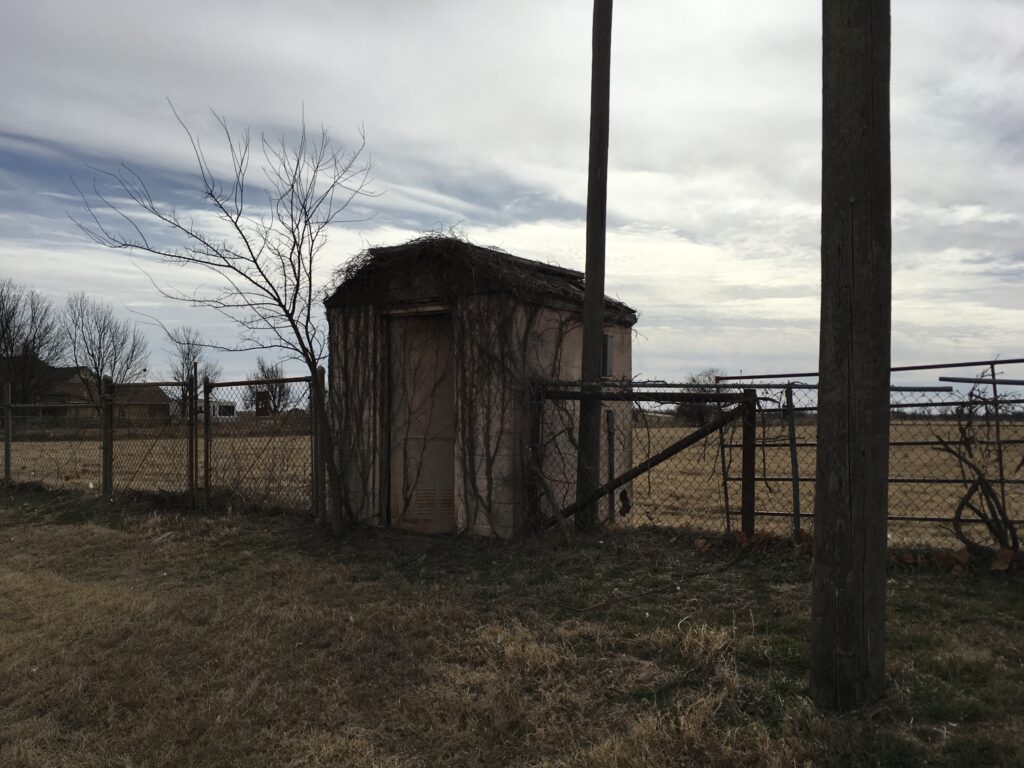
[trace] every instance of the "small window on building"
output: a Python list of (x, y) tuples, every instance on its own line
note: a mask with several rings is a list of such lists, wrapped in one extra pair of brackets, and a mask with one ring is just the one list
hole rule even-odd
[(602, 376), (610, 378), (613, 374), (613, 337), (609, 334), (603, 334), (602, 359)]

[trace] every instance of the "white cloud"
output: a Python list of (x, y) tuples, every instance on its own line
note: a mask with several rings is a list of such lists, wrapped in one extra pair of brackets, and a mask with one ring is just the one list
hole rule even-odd
[[(89, 177), (83, 159), (108, 164), (124, 159), (156, 173), (191, 173), (190, 150), (164, 99), (171, 98), (213, 156), (219, 137), (207, 107), (216, 107), (235, 126), (273, 133), (294, 129), (302, 107), (312, 125), (327, 123), (349, 145), (363, 122), (377, 167), (375, 187), (386, 194), (368, 205), (377, 217), (335, 233), (328, 252), (333, 265), (367, 245), (405, 240), (423, 228), (459, 226), (474, 240), (578, 268), (583, 264), (589, 94), (590, 2), (319, 1), (296, 8), (278, 3), (39, 0), (5, 7), (0, 32), (1, 153), (18, 161), (0, 169), (0, 271), (55, 292), (81, 286), (125, 306), (155, 301), (147, 281), (119, 255), (100, 251), (82, 240), (64, 213), (76, 206), (66, 176)], [(616, 6), (613, 59), (608, 287), (642, 312), (636, 368), (668, 377), (709, 365), (727, 368), (814, 368), (817, 350), (820, 147), (820, 5), (794, 0), (684, 3), (653, 0)], [(1018, 297), (1024, 259), (1024, 91), (1017, 86), (1024, 55), (1024, 5), (1006, 0), (909, 0), (893, 4), (894, 357), (901, 362), (1024, 350)], [(175, 199), (188, 177), (174, 176)], [(177, 283), (199, 277), (177, 272)]]

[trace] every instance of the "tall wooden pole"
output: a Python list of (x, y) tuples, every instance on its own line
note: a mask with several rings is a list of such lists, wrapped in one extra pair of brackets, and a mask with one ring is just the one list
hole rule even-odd
[[(601, 404), (599, 390), (602, 368), (608, 157), (612, 0), (595, 0), (593, 20), (591, 104), (586, 239), (585, 291), (583, 313), (582, 372), (577, 479), (577, 500), (589, 498), (600, 483), (600, 466)], [(577, 526), (592, 529), (596, 524), (596, 504), (590, 504), (577, 515)]]
[(810, 693), (820, 707), (843, 710), (875, 699), (884, 694), (885, 610), (891, 288), (891, 191), (889, 101), (890, 65), (890, 0), (823, 0), (822, 280), (817, 472), (814, 524)]

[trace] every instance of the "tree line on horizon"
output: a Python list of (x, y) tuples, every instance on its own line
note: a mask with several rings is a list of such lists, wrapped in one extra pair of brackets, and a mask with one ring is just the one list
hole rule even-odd
[[(98, 401), (100, 381), (107, 376), (116, 384), (138, 383), (151, 379), (149, 367), (151, 353), (148, 341), (138, 323), (117, 317), (112, 306), (81, 291), (70, 293), (62, 305), (34, 288), (24, 286), (9, 278), (0, 278), (0, 386), (11, 385), (11, 402), (33, 404), (44, 398), (53, 384), (55, 370), (68, 374), (67, 378), (76, 377), (90, 400)], [(212, 347), (196, 329), (186, 326), (175, 328), (163, 328), (167, 340), (166, 369), (169, 381), (186, 381), (196, 369), (200, 380), (219, 381), (223, 368), (208, 354)], [(247, 379), (254, 382), (283, 377), (282, 364), (259, 357)], [(271, 410), (276, 412), (290, 407), (291, 399), (287, 385), (267, 385)], [(261, 385), (248, 386), (244, 400), (254, 402)]]

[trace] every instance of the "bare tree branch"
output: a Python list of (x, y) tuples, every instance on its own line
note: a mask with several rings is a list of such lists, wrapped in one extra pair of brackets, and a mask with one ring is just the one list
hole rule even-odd
[(121, 202), (94, 182), (89, 195), (76, 185), (84, 205), (84, 216), (73, 220), (93, 241), (110, 248), (147, 254), (174, 265), (203, 267), (215, 275), (215, 283), (188, 292), (152, 283), (165, 298), (210, 308), (231, 319), (240, 328), (238, 349), (275, 348), (314, 371), (325, 355), (326, 336), (321, 309), (324, 288), (319, 283), (319, 260), (330, 226), (345, 221), (343, 214), (356, 198), (375, 196), (368, 186), (372, 167), (361, 128), (359, 145), (351, 151), (336, 146), (325, 127), (312, 136), (303, 121), (297, 139), (260, 137), (264, 183), (258, 187), (265, 195), (267, 203), (256, 210), (247, 205), (252, 141), (248, 131), (233, 135), (224, 116), (213, 113), (222, 131), (231, 169), (229, 178), (222, 180), (213, 169), (198, 138), (174, 110), (193, 151), (199, 182), (198, 196), (206, 211), (213, 214), (213, 223), (204, 226), (154, 198), (142, 177), (124, 163), (114, 170), (96, 169), (97, 178), (113, 189)]
[[(164, 298), (214, 310), (233, 322), (240, 333), (232, 350), (276, 350), (285, 358), (303, 362), (312, 378), (326, 354), (327, 337), (322, 302), (325, 287), (321, 283), (321, 256), (331, 226), (365, 219), (347, 217), (346, 212), (357, 198), (376, 196), (369, 186), (372, 163), (361, 126), (358, 145), (349, 150), (335, 144), (326, 127), (310, 133), (303, 118), (296, 138), (260, 136), (257, 143), (263, 180), (255, 183), (248, 178), (255, 145), (248, 131), (232, 132), (224, 115), (212, 112), (220, 128), (230, 169), (223, 179), (210, 161), (197, 134), (191, 130), (171, 104), (171, 109), (190, 145), (197, 170), (197, 210), (212, 217), (207, 221), (179, 213), (173, 206), (156, 199), (141, 176), (124, 163), (113, 170), (98, 170), (90, 194), (77, 187), (83, 203), (83, 215), (72, 219), (89, 238), (105, 247), (149, 255), (174, 266), (203, 268), (214, 280), (189, 292), (151, 282)], [(332, 525), (339, 531), (341, 502), (333, 438), (324, 406), (320, 408), (322, 430), (327, 438), (328, 470), (333, 507)], [(108, 195), (98, 181), (114, 191)], [(263, 197), (258, 207), (249, 201)]]
[(291, 384), (287, 382), (280, 381), (284, 376), (283, 368), (280, 363), (270, 363), (259, 356), (255, 369), (248, 375), (249, 383), (243, 396), (243, 404), (247, 409), (258, 410), (261, 400), (265, 400), (268, 411), (273, 414), (284, 413), (298, 404), (298, 397)]
[(80, 379), (92, 401), (98, 402), (100, 380), (105, 376), (111, 377), (115, 384), (136, 382), (145, 379), (148, 362), (148, 345), (141, 331), (135, 323), (117, 319), (111, 306), (93, 299), (80, 291), (68, 296), (63, 315), (63, 327), (69, 360), (81, 370)]
[(206, 350), (212, 346), (204, 342), (200, 333), (191, 327), (183, 326), (178, 328), (164, 329), (171, 347), (169, 351), (167, 361), (171, 381), (185, 382), (192, 374), (194, 365), (197, 369), (199, 383), (206, 379), (215, 384), (222, 374), (222, 367), (206, 355)]
[(59, 313), (50, 300), (35, 290), (24, 287), (5, 277), (0, 282), (0, 380), (10, 382), (14, 402), (34, 402), (44, 395), (48, 384), (46, 374), (50, 366), (56, 365), (64, 355), (65, 337), (61, 330)]

